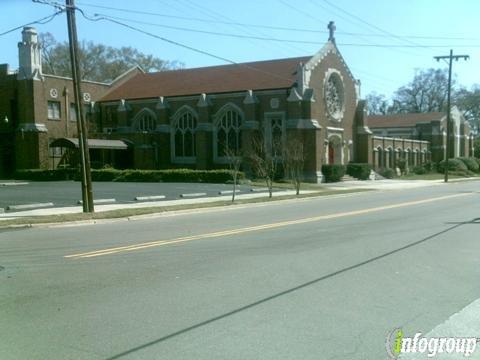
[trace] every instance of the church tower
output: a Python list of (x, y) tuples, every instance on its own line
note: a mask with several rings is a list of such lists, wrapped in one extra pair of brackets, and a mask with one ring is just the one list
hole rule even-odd
[(42, 74), (42, 67), (40, 47), (38, 40), (38, 35), (36, 29), (33, 27), (24, 27), (22, 34), (22, 41), (18, 43), (19, 55), (19, 69), (17, 77), (18, 80), (27, 80), (25, 79), (41, 80)]

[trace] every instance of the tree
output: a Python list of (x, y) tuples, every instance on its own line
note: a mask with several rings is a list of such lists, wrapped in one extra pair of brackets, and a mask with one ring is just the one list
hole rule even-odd
[(377, 92), (372, 92), (366, 96), (368, 114), (373, 115), (385, 115), (388, 113), (389, 107), (388, 102), (385, 96), (386, 95), (375, 93)]
[(252, 169), (256, 176), (264, 180), (268, 189), (270, 198), (272, 197), (273, 191), (273, 183), (277, 174), (278, 166), (280, 162), (279, 155), (281, 154), (276, 154), (275, 150), (279, 146), (272, 146), (272, 150), (268, 149), (266, 142), (262, 135), (252, 136), (252, 141), (250, 149), (248, 150), (247, 157)]
[[(393, 97), (393, 104), (390, 111), (394, 113), (413, 113), (436, 112), (446, 111), (446, 104), (448, 81), (448, 71), (445, 69), (430, 69), (417, 71), (412, 82), (405, 86), (399, 88), (395, 93)], [(452, 79), (452, 86), (455, 83)]]
[[(117, 77), (131, 68), (137, 65), (147, 72), (168, 70), (183, 67), (183, 64), (177, 61), (168, 61), (157, 58), (151, 55), (146, 55), (131, 47), (126, 47), (116, 48), (100, 44), (96, 44), (90, 41), (81, 41), (79, 48), (79, 55), (82, 78), (93, 81), (108, 82), (113, 80)], [(55, 40), (54, 36), (50, 33), (41, 33), (39, 37), (42, 48), (42, 65), (44, 73), (61, 76), (71, 76), (71, 71), (69, 47), (67, 42), (60, 43)]]
[(288, 138), (288, 139), (283, 150), (283, 156), (284, 174), (286, 178), (290, 180), (293, 185), (296, 192), (296, 196), (300, 194), (300, 189), (303, 178), (303, 171), (305, 158), (304, 153), (304, 148), (303, 143), (298, 136), (292, 136)]
[(234, 149), (227, 146), (224, 146), (225, 157), (227, 158), (228, 162), (232, 175), (233, 180), (232, 203), (234, 202), (236, 193), (237, 192), (238, 174), (239, 174), (243, 159), (242, 155), (237, 153)]
[(471, 127), (478, 132), (480, 129), (480, 85), (474, 85), (471, 90), (467, 90), (466, 88), (462, 88), (456, 92), (455, 97), (455, 102), (459, 109), (463, 111), (466, 119), (470, 124)]

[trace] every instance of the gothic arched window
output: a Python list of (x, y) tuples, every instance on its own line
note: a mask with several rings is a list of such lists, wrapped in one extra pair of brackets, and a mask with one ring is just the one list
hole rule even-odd
[(173, 158), (194, 158), (196, 154), (196, 143), (195, 134), (197, 126), (197, 116), (192, 111), (184, 110), (177, 116), (176, 115), (173, 125)]
[(140, 111), (135, 117), (133, 122), (134, 124), (135, 129), (142, 132), (147, 132), (154, 131), (156, 127), (156, 117), (153, 111), (149, 109), (145, 108)]
[(241, 144), (241, 134), (242, 116), (239, 110), (238, 110), (232, 106), (228, 106), (223, 110), (217, 118), (216, 125), (215, 141), (214, 142), (216, 157), (221, 159), (232, 155), (237, 156), (240, 154)]

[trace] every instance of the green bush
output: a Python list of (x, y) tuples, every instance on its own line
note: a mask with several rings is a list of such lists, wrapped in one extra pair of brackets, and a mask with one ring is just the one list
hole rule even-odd
[(419, 165), (418, 166), (414, 166), (412, 170), (414, 174), (420, 175), (427, 174), (429, 172), (425, 166)]
[(355, 178), (362, 180), (368, 180), (370, 175), (371, 170), (372, 168), (370, 164), (366, 163), (350, 163), (347, 165), (346, 172), (347, 174)]
[(402, 176), (403, 175), (407, 174), (408, 170), (407, 163), (406, 159), (402, 158), (398, 158), (396, 161), (396, 168), (397, 166), (400, 170)]
[(14, 175), (14, 178), (20, 180), (43, 181), (54, 181), (73, 180), (77, 175), (78, 171), (75, 169), (59, 169), (55, 170), (33, 169), (27, 169), (23, 170), (17, 170)]
[[(464, 162), (456, 158), (452, 159), (448, 159), (448, 168), (449, 172), (452, 171), (463, 173), (467, 173), (468, 169)], [(438, 163), (437, 168), (438, 172), (443, 173), (445, 172), (446, 164), (446, 162), (447, 161), (443, 160)]]
[(474, 172), (478, 172), (479, 170), (479, 165), (475, 158), (465, 157), (456, 158), (461, 161), (466, 165), (468, 170)]
[(346, 171), (346, 167), (343, 165), (339, 165), (334, 164), (330, 165), (322, 165), (322, 172), (325, 177), (325, 181), (328, 182), (336, 182), (340, 181), (343, 176), (344, 176)]
[[(203, 183), (225, 183), (233, 180), (233, 175), (232, 171), (223, 169), (217, 170), (203, 170), (181, 169), (157, 170), (122, 170), (105, 169), (101, 170), (92, 170), (92, 180), (97, 181), (136, 182), (174, 182)], [(238, 173), (238, 180), (242, 180), (246, 177), (243, 172)]]
[[(225, 183), (234, 179), (230, 170), (200, 170), (182, 169), (160, 170), (120, 170), (108, 168), (110, 169), (92, 169), (91, 172), (92, 181), (103, 182), (113, 181), (120, 182), (189, 182), (196, 183), (200, 182), (205, 183)], [(69, 180), (74, 179), (80, 181), (80, 173), (74, 169), (70, 169), (48, 170), (34, 169), (32, 170), (20, 170), (16, 172), (15, 178), (21, 180), (52, 181)], [(238, 181), (242, 180), (246, 177), (243, 172), (238, 173)]]
[(378, 174), (385, 178), (390, 179), (394, 178), (396, 174), (395, 175), (395, 170), (391, 168), (381, 168), (377, 170), (377, 172)]

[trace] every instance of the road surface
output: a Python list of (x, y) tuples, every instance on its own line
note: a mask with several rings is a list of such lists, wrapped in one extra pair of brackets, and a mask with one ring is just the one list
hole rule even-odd
[(446, 322), (455, 313), (476, 320), (467, 325), (471, 336), (480, 336), (480, 313), (470, 310), (480, 296), (480, 182), (472, 181), (408, 190), (370, 192), (326, 198), (314, 198), (203, 211), (192, 211), (133, 221), (120, 221), (94, 225), (46, 227), (0, 231), (0, 359), (239, 359), (386, 359), (385, 339), (389, 332), (400, 326), (406, 334), (427, 333)]

